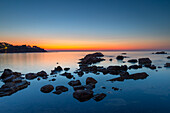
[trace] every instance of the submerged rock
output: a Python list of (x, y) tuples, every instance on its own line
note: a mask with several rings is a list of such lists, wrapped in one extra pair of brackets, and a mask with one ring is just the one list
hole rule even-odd
[(91, 84), (89, 83), (93, 84), (96, 84), (97, 82), (94, 78), (90, 77), (89, 76), (86, 80), (86, 85)]
[(137, 59), (130, 59), (132, 60), (128, 60), (128, 62), (132, 63), (136, 63), (137, 61)]
[(40, 91), (44, 93), (48, 93), (52, 91), (54, 88), (53, 86), (49, 84), (50, 85), (46, 85), (42, 87), (41, 87)]
[(170, 63), (167, 63), (163, 66), (166, 67), (170, 67)]
[(115, 91), (118, 91), (119, 89), (120, 88), (113, 87), (111, 88)]
[(73, 86), (73, 88), (75, 91), (78, 90), (84, 90), (86, 88), (82, 85), (77, 85), (79, 86)]
[(76, 80), (76, 81), (73, 80), (68, 83), (70, 86), (76, 86), (81, 85), (81, 84), (80, 80)]
[(100, 94), (98, 94), (94, 95), (93, 99), (98, 102), (99, 101), (103, 100), (106, 96), (106, 94), (102, 93)]
[(73, 93), (73, 97), (80, 101), (81, 102), (87, 101), (91, 99), (93, 96), (93, 91), (89, 90), (77, 90)]
[(142, 68), (142, 65), (133, 65), (129, 66), (129, 69), (137, 69)]
[(139, 58), (138, 60), (139, 64), (143, 64), (141, 65), (147, 64), (151, 64), (153, 62), (148, 58)]
[(56, 88), (56, 92), (58, 90), (62, 90), (60, 91), (64, 92), (68, 91), (68, 88), (64, 86), (56, 86), (55, 90)]

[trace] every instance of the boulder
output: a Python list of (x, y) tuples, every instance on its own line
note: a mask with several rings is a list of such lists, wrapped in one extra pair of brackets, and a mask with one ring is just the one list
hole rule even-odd
[(0, 78), (3, 79), (12, 75), (13, 74), (12, 70), (8, 69), (4, 69), (3, 73)]
[(115, 91), (118, 91), (119, 89), (120, 88), (113, 87), (111, 88)]
[(58, 90), (62, 90), (60, 91), (64, 92), (68, 91), (68, 88), (64, 86), (56, 86), (55, 90), (56, 88), (56, 92)]
[(156, 66), (154, 65), (152, 65), (148, 68), (152, 69), (156, 69)]
[(138, 60), (139, 64), (143, 64), (141, 65), (147, 64), (151, 64), (153, 62), (148, 58), (139, 58)]
[(84, 86), (85, 88), (85, 89), (89, 90), (93, 90), (95, 88), (95, 84), (91, 83), (89, 83), (89, 84)]
[(160, 51), (155, 53), (153, 54), (168, 54), (164, 51)]
[(81, 84), (80, 80), (76, 80), (76, 81), (73, 80), (68, 83), (70, 86), (76, 86), (81, 85)]
[(37, 74), (33, 73), (29, 73), (25, 75), (26, 79), (31, 80), (36, 78), (37, 76)]
[(106, 94), (102, 93), (100, 94), (98, 94), (94, 95), (93, 99), (98, 102), (99, 101), (103, 100), (106, 96)]
[(93, 91), (89, 90), (77, 90), (73, 93), (73, 97), (80, 101), (81, 102), (87, 101), (91, 99), (93, 96)]
[(120, 55), (115, 58), (118, 60), (123, 60), (124, 58), (125, 57)]
[(46, 85), (42, 87), (41, 87), (40, 91), (44, 93), (48, 93), (52, 91), (54, 88), (53, 86), (49, 84), (50, 85)]
[(166, 67), (170, 67), (170, 63), (167, 63), (163, 66)]
[(71, 69), (69, 68), (64, 68), (65, 71), (69, 71)]
[(90, 77), (89, 76), (86, 80), (86, 85), (91, 84), (89, 83), (93, 84), (96, 84), (97, 82), (94, 78)]
[(37, 73), (37, 76), (42, 76), (40, 77), (48, 76), (48, 75), (45, 71), (41, 71)]
[(66, 72), (60, 75), (65, 76), (70, 79), (74, 77), (73, 76), (71, 73), (68, 73)]
[(79, 86), (73, 86), (73, 88), (75, 91), (78, 90), (84, 90), (86, 88), (82, 85), (77, 85)]
[(129, 66), (129, 69), (137, 69), (142, 68), (142, 65), (133, 65)]
[(127, 61), (131, 63), (136, 63), (137, 61), (137, 59), (131, 59)]
[(168, 56), (167, 59), (170, 59), (170, 56)]

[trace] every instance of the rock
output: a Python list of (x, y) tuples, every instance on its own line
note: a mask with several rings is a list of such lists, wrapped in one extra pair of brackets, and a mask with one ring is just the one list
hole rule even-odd
[(38, 72), (37, 75), (38, 76), (45, 77), (43, 76), (48, 76), (48, 74), (44, 71), (40, 71), (42, 72)]
[(121, 54), (126, 55), (128, 53), (123, 53)]
[(163, 66), (166, 67), (170, 67), (170, 63), (167, 63)]
[(78, 76), (80, 77), (84, 75), (84, 72), (83, 71), (79, 71), (78, 73), (77, 71)]
[(109, 61), (112, 61), (112, 59), (109, 59)]
[(126, 79), (134, 79), (132, 80), (144, 79), (148, 77), (149, 75), (147, 73), (143, 72), (142, 73), (138, 73), (132, 74), (128, 76), (124, 76), (123, 78), (123, 76), (116, 78), (114, 78), (106, 81), (124, 81)]
[(50, 85), (46, 85), (42, 87), (41, 88), (40, 90), (42, 91), (40, 92), (47, 93), (51, 92), (54, 88), (53, 86), (49, 84)]
[(129, 69), (137, 69), (142, 68), (142, 65), (133, 65), (129, 66)]
[(118, 60), (123, 60), (124, 58), (125, 57), (120, 55), (115, 58)]
[(139, 58), (138, 60), (139, 64), (151, 64), (153, 62), (148, 58)]
[(89, 77), (86, 79), (86, 85), (91, 84), (89, 83), (96, 84), (97, 82), (94, 78), (90, 77)]
[(119, 89), (120, 88), (112, 87), (113, 90), (118, 91)]
[(70, 86), (76, 86), (81, 85), (81, 84), (80, 80), (73, 81), (73, 80), (68, 83)]
[(54, 78), (50, 81), (55, 81), (57, 79)]
[(53, 92), (53, 93), (58, 95), (62, 93), (62, 91), (61, 90), (57, 90)]
[(91, 99), (93, 96), (93, 91), (89, 90), (77, 90), (73, 93), (73, 97), (80, 101), (81, 102), (87, 101)]
[(41, 78), (37, 78), (38, 82), (40, 79)]
[(168, 56), (167, 59), (170, 59), (170, 56)]
[(16, 75), (12, 75), (10, 76), (9, 76), (3, 79), (2, 81), (5, 82), (12, 82), (14, 78), (15, 79), (18, 77)]
[(163, 68), (160, 66), (158, 66), (158, 68)]
[(168, 54), (164, 51), (162, 51), (154, 53), (155, 54)]
[(56, 74), (59, 72), (61, 72), (63, 70), (61, 66), (58, 66), (53, 69), (55, 70), (51, 70), (51, 75)]
[(121, 71), (120, 76), (123, 77), (129, 76), (129, 73), (127, 72), (122, 72)]
[(13, 74), (12, 70), (8, 69), (4, 69), (3, 73), (0, 78), (3, 79), (12, 75)]
[(148, 68), (152, 69), (156, 69), (156, 66), (154, 65), (152, 65)]
[(58, 90), (62, 90), (60, 91), (64, 92), (68, 91), (68, 88), (64, 86), (56, 86), (55, 90), (56, 88), (56, 92)]
[(75, 91), (78, 90), (84, 90), (86, 88), (84, 86), (80, 85), (76, 86), (73, 86), (73, 88)]
[(78, 63), (81, 64), (87, 64), (88, 65), (92, 64), (106, 60), (98, 57), (102, 57), (105, 56), (101, 53), (92, 53), (94, 54), (89, 54), (84, 57), (85, 58), (79, 59), (82, 61)]
[(106, 94), (102, 93), (100, 94), (98, 94), (94, 95), (93, 99), (98, 102), (99, 101), (103, 100), (106, 96)]
[(60, 75), (65, 76), (70, 79), (74, 77), (73, 76), (71, 73), (68, 73), (66, 72)]
[(31, 80), (37, 77), (37, 74), (33, 73), (29, 73), (25, 75), (26, 79)]
[(102, 86), (101, 87), (102, 89), (106, 89), (106, 87)]
[(85, 88), (85, 89), (89, 90), (93, 90), (95, 88), (95, 84), (91, 83), (89, 84), (84, 86)]
[(130, 59), (132, 60), (128, 60), (128, 62), (132, 63), (136, 63), (137, 61), (137, 59)]
[(27, 87), (28, 87), (29, 84), (30, 83), (25, 80), (20, 80), (22, 81), (12, 82), (8, 82), (3, 85), (2, 86), (0, 89), (0, 97), (4, 96), (8, 96), (18, 91)]
[(64, 68), (65, 71), (69, 71), (71, 69), (69, 68)]

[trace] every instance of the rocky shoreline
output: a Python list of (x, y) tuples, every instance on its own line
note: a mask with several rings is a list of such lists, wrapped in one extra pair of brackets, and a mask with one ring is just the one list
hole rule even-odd
[[(130, 79), (136, 80), (141, 79), (146, 79), (149, 75), (145, 72), (129, 74), (127, 70), (143, 68), (144, 67), (148, 68), (152, 70), (156, 70), (157, 68), (161, 68), (163, 67), (153, 65), (151, 60), (148, 58), (131, 59), (127, 61), (133, 64), (129, 66), (125, 65), (110, 66), (106, 67), (101, 66), (97, 66), (94, 64), (107, 60), (103, 58), (105, 56), (101, 53), (97, 52), (98, 53), (89, 54), (87, 55), (78, 62), (79, 66), (79, 68), (73, 73), (74, 74), (66, 72), (70, 70), (70, 68), (69, 67), (63, 68), (60, 66), (54, 68), (49, 75), (44, 71), (43, 70), (37, 73), (32, 73), (22, 74), (19, 72), (13, 72), (13, 71), (9, 69), (5, 69), (0, 77), (1, 80), (4, 84), (1, 86), (0, 91), (0, 97), (4, 96), (8, 96), (14, 93), (23, 89), (27, 88), (30, 84), (29, 80), (37, 79), (38, 81), (42, 79), (46, 79), (50, 76), (54, 77), (58, 74), (72, 80), (68, 82), (68, 85), (74, 89), (73, 96), (76, 99), (81, 102), (87, 101), (91, 99), (93, 99), (97, 102), (103, 100), (107, 95), (103, 93), (101, 93), (95, 94), (94, 90), (93, 90), (98, 82), (98, 81), (91, 77), (87, 77), (86, 80), (86, 84), (82, 84), (81, 81), (76, 79), (74, 75), (75, 74), (76, 74), (80, 77), (86, 74), (90, 73), (99, 74), (101, 73), (105, 75), (108, 74), (114, 75), (118, 75), (120, 76), (116, 78), (112, 78), (106, 81), (110, 81), (114, 82), (118, 81), (122, 81)], [(58, 86), (54, 87), (53, 85), (49, 84), (48, 84), (41, 87), (40, 91), (44, 93), (48, 93), (53, 92), (51, 93), (59, 95), (61, 94), (68, 91), (69, 90), (67, 87), (63, 86)], [(122, 60), (127, 57), (123, 56), (120, 55), (115, 58), (118, 60)], [(165, 68), (170, 67), (170, 63), (166, 63), (164, 66)], [(115, 91), (119, 91), (121, 89), (114, 87), (111, 88)], [(57, 79), (55, 78), (49, 81), (54, 81)], [(134, 65), (133, 62), (134, 63), (139, 63)], [(101, 88), (105, 89), (105, 86)]]

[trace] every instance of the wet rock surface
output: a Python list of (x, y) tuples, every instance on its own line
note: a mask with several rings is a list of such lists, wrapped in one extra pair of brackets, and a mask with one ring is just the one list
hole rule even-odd
[(41, 87), (40, 91), (44, 93), (49, 93), (55, 88), (51, 85), (49, 84), (47, 85), (46, 85), (42, 87)]
[(149, 75), (147, 73), (143, 72), (141, 73), (137, 73), (125, 76), (123, 76), (115, 78), (108, 80), (106, 81), (123, 81), (127, 79), (134, 79), (132, 80), (144, 79), (148, 77)]
[(132, 59), (128, 60), (128, 62), (133, 63), (137, 63), (137, 59)]
[(93, 91), (89, 90), (77, 90), (73, 93), (73, 97), (80, 101), (81, 102), (87, 101), (91, 99), (93, 96)]
[(102, 93), (100, 94), (98, 94), (94, 95), (93, 99), (98, 102), (99, 101), (103, 100), (106, 96), (106, 94)]
[(120, 55), (115, 58), (118, 60), (123, 60), (124, 58), (125, 57)]
[(66, 72), (60, 75), (65, 76), (69, 79), (73, 78), (74, 76), (70, 73), (68, 73)]
[(51, 75), (56, 74), (64, 70), (62, 68), (61, 66), (58, 66), (53, 69), (55, 70), (51, 70)]
[(29, 73), (25, 75), (26, 79), (31, 80), (37, 78), (37, 74), (33, 73)]
[(86, 80), (86, 85), (91, 84), (96, 84), (97, 82), (94, 78), (90, 77), (89, 76)]
[(138, 60), (139, 64), (143, 65), (147, 64), (151, 64), (153, 62), (148, 58), (139, 58)]
[(160, 51), (158, 52), (152, 54), (168, 54), (164, 51)]
[(170, 56), (168, 56), (167, 59), (170, 59)]
[(68, 83), (70, 86), (76, 86), (81, 85), (81, 84), (80, 80), (76, 80), (76, 81), (73, 80)]

